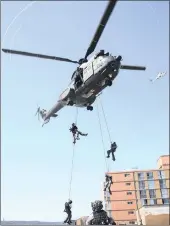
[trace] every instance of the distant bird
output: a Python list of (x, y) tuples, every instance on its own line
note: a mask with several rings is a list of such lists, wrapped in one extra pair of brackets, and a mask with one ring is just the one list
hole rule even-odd
[(159, 72), (156, 77), (155, 79), (150, 79), (151, 82), (154, 82), (162, 77), (164, 77), (165, 76), (167, 72)]

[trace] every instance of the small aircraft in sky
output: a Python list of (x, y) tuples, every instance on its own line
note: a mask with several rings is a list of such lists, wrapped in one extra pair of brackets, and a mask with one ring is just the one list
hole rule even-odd
[(156, 79), (150, 79), (150, 80), (152, 83), (161, 78), (165, 76), (167, 72), (159, 72), (155, 78)]
[(112, 12), (115, 7), (117, 0), (110, 0), (103, 15), (92, 40), (90, 44), (84, 57), (78, 61), (74, 61), (67, 58), (63, 58), (59, 57), (45, 55), (26, 52), (7, 49), (2, 49), (2, 51), (6, 53), (15, 54), (33, 57), (37, 57), (41, 58), (54, 60), (68, 62), (78, 64), (77, 68), (72, 75), (70, 84), (68, 86), (62, 93), (59, 97), (59, 99), (55, 105), (48, 111), (40, 112), (40, 108), (38, 111), (40, 114), (44, 121), (49, 121), (50, 117), (56, 117), (55, 113), (57, 112), (65, 106), (85, 107), (90, 111), (94, 110), (92, 105), (95, 101), (99, 93), (107, 87), (112, 85), (112, 82), (116, 77), (119, 73), (119, 69), (128, 70), (146, 70), (146, 67), (125, 65), (121, 65), (122, 57), (120, 56), (113, 56), (108, 52), (102, 50), (93, 56), (87, 61), (87, 57), (92, 53), (93, 53)]

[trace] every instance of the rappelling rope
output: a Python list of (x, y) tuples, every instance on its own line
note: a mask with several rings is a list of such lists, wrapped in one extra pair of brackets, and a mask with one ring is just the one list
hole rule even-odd
[(107, 163), (105, 152), (105, 147), (104, 142), (102, 129), (100, 117), (99, 113), (98, 100), (97, 101), (97, 112), (98, 118), (100, 129), (101, 136), (103, 148), (104, 157), (106, 166), (106, 170), (109, 171), (109, 169)]
[[(109, 128), (106, 117), (106, 114), (105, 114), (103, 106), (102, 101), (99, 95), (100, 104), (102, 109), (102, 110), (105, 122), (108, 134), (110, 142), (112, 145), (112, 141)], [(110, 166), (109, 161), (108, 164), (108, 171), (109, 173)]]
[[(70, 200), (71, 192), (72, 178), (73, 174), (74, 160), (75, 146), (75, 144), (73, 144), (72, 160), (71, 170), (71, 174), (69, 188), (69, 198)], [(75, 123), (77, 126), (78, 112), (78, 107), (76, 107), (76, 112)]]
[(99, 95), (100, 104), (102, 109), (102, 110), (105, 121), (106, 126), (109, 138), (110, 142), (111, 144), (112, 142), (112, 141), (109, 129), (106, 117), (103, 106), (102, 101)]

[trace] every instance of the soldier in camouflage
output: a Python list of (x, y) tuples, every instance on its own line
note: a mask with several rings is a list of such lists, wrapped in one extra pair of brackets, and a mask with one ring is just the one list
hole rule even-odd
[(93, 212), (93, 216), (92, 219), (91, 219), (87, 222), (86, 223), (86, 224), (91, 225), (116, 225), (116, 224), (113, 219), (108, 217), (107, 214), (107, 212), (103, 210), (103, 206), (102, 201), (95, 201), (95, 202), (91, 204)]
[(111, 190), (111, 184), (113, 184), (112, 178), (113, 177), (106, 174), (105, 177), (105, 184), (104, 191), (106, 191), (108, 187), (108, 190), (111, 196), (112, 193)]

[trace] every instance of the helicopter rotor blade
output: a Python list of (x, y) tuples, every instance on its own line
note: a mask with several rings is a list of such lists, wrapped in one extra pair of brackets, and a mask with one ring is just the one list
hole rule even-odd
[(122, 65), (121, 64), (120, 69), (131, 70), (146, 70), (146, 67), (140, 66), (124, 65)]
[(54, 60), (67, 62), (74, 63), (78, 63), (78, 61), (73, 61), (69, 59), (65, 58), (58, 57), (54, 56), (42, 55), (43, 54), (32, 53), (20, 51), (7, 49), (2, 49), (3, 52), (13, 54), (28, 56), (32, 57), (36, 57), (45, 59), (49, 59)]
[(101, 36), (108, 21), (109, 17), (110, 17), (112, 12), (115, 7), (117, 0), (110, 0), (101, 19), (95, 33), (93, 38), (90, 44), (88, 49), (87, 50), (85, 57), (86, 60), (88, 56), (94, 51), (99, 40)]

